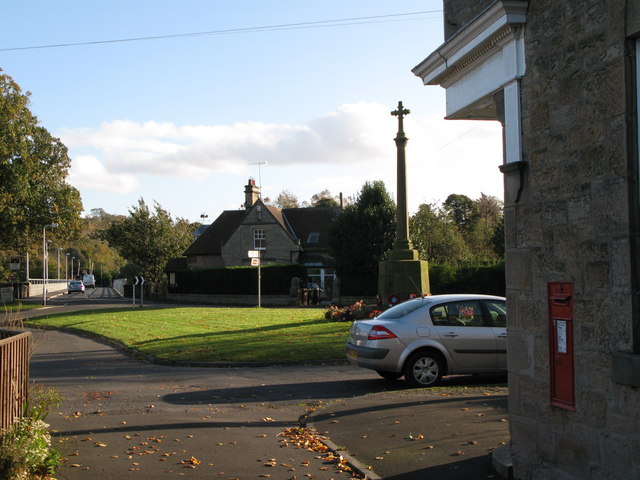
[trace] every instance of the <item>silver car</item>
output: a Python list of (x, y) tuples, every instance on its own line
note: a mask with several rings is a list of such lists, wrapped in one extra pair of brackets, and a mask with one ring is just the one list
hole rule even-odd
[(423, 387), (436, 385), (444, 375), (453, 374), (501, 373), (506, 371), (506, 301), (504, 297), (482, 295), (461, 294), (457, 295), (436, 295), (408, 300), (387, 310), (374, 319), (354, 321), (346, 347), (347, 358), (354, 365), (374, 370), (385, 379), (394, 380), (403, 376), (411, 385)]

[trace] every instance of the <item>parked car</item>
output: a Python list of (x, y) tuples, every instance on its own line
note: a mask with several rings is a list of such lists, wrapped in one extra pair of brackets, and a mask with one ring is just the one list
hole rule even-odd
[(506, 301), (504, 297), (482, 295), (460, 294), (456, 295), (436, 295), (412, 299), (392, 307), (373, 319), (354, 321), (346, 347), (347, 360), (354, 365), (374, 370), (385, 379), (394, 380), (403, 376), (412, 386), (427, 387), (438, 384), (443, 376), (451, 374), (506, 373), (506, 348), (507, 344), (506, 321)]
[(73, 292), (79, 292), (84, 293), (85, 291), (85, 287), (82, 281), (80, 280), (70, 280), (68, 284), (68, 292), (69, 294)]

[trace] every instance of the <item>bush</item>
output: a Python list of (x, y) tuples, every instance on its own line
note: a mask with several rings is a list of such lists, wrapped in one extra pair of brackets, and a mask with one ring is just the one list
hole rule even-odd
[(10, 480), (43, 479), (54, 473), (56, 469), (60, 464), (60, 455), (58, 451), (51, 447), (51, 437), (48, 431), (49, 425), (43, 421), (51, 408), (60, 404), (62, 400), (58, 392), (54, 389), (48, 389), (34, 384), (31, 389), (29, 398), (25, 403), (22, 417), (16, 418), (13, 424), (2, 432), (0, 444), (0, 478)]
[(335, 305), (329, 306), (325, 312), (325, 319), (332, 320), (339, 322), (350, 321), (363, 318), (366, 316), (365, 311), (365, 306), (364, 301), (361, 300), (349, 306), (341, 308)]
[(457, 293), (474, 293), (504, 296), (506, 292), (505, 269), (505, 262), (497, 262), (490, 264), (468, 264), (457, 267), (445, 264), (431, 264), (429, 268), (431, 294)]
[[(177, 286), (169, 286), (169, 293), (212, 294), (244, 295), (257, 294), (257, 267), (229, 267), (215, 269), (180, 271), (175, 274)], [(305, 278), (307, 269), (301, 265), (268, 265), (261, 268), (262, 281), (261, 286), (261, 293), (267, 295), (289, 295), (292, 277)]]

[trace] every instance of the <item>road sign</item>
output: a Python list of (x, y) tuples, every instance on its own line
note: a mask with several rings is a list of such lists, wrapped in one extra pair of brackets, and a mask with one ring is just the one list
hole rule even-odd
[(260, 256), (260, 251), (258, 250), (249, 250), (248, 253), (248, 257), (253, 259), (254, 258), (259, 258)]
[(258, 258), (251, 258), (251, 266), (259, 266), (260, 264), (260, 259)]

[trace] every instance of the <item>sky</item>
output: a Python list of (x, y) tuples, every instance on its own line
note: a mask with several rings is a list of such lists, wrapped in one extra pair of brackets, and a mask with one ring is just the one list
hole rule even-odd
[(396, 194), (396, 146), (397, 118), (390, 115), (400, 102), (412, 112), (405, 118), (408, 209), (413, 214), (421, 203), (441, 203), (453, 192), (476, 198), (482, 193), (503, 199), (501, 130), (498, 122), (445, 120), (445, 91), (439, 86), (425, 86), (410, 70), (443, 43), (442, 0), (233, 0), (91, 0), (25, 0), (4, 3), (0, 27), (0, 68), (32, 96), (30, 108), (43, 126), (67, 145), (72, 160), (68, 182), (80, 191), (85, 214), (96, 208), (124, 216), (142, 198), (149, 206), (156, 202), (175, 217), (210, 223), (224, 210), (239, 209), (244, 201), (244, 186), (251, 177), (262, 187), (262, 196), (274, 199), (286, 189), (301, 202), (324, 190), (354, 198), (365, 183), (382, 179), (394, 199)]

